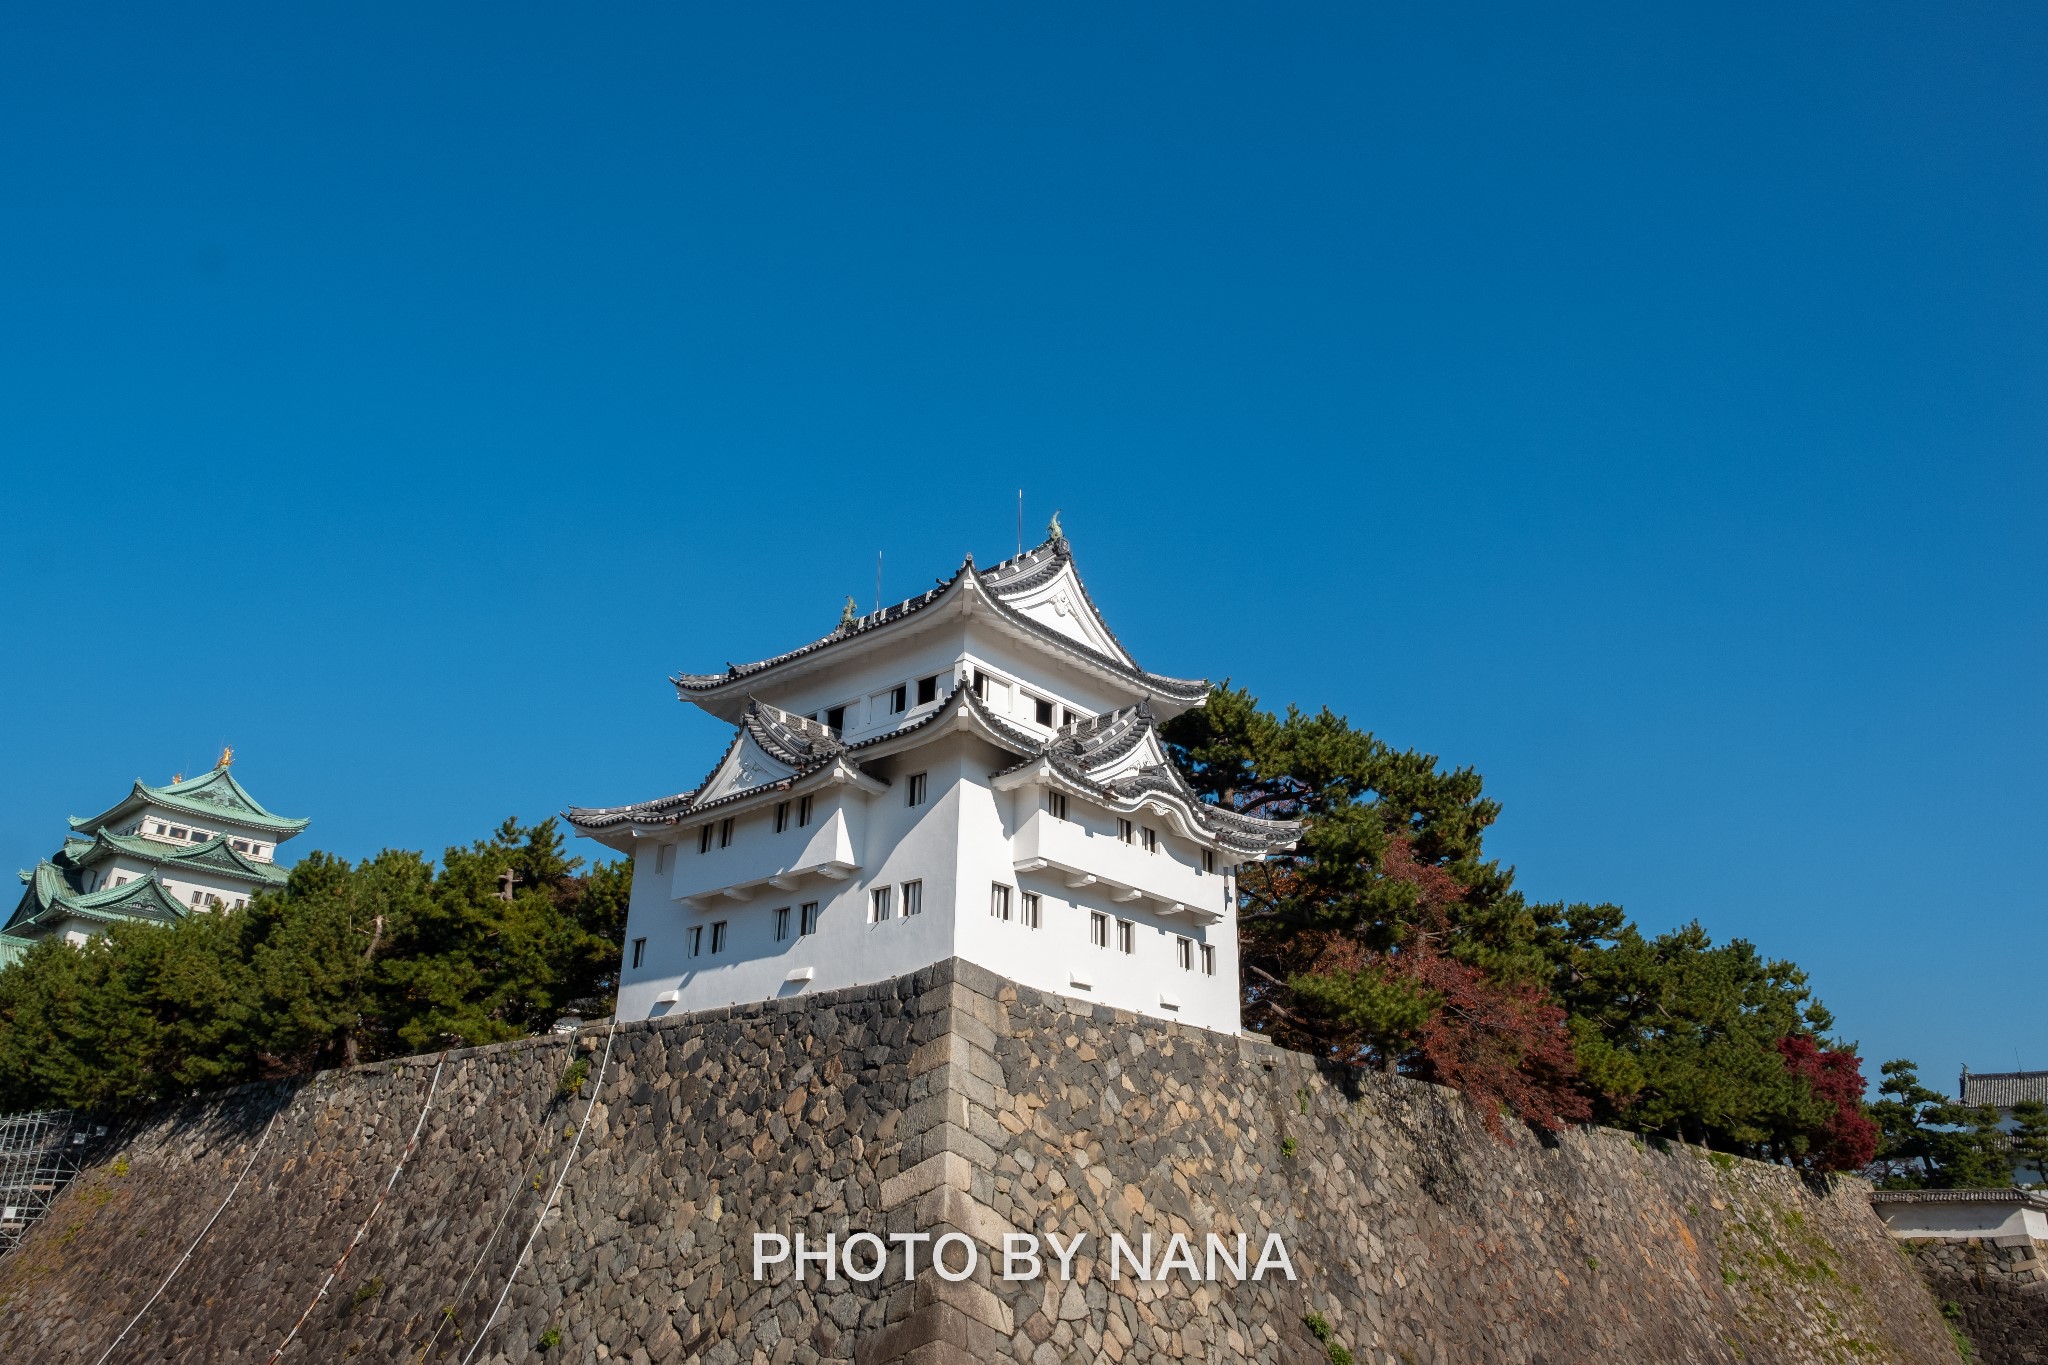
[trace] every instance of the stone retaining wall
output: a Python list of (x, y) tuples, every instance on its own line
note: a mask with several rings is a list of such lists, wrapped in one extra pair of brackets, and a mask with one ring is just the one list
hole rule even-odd
[[(856, 1362), (1201, 1360), (1430, 1362), (1955, 1361), (1938, 1309), (1852, 1182), (1814, 1189), (1784, 1169), (1645, 1147), (1616, 1132), (1490, 1136), (1453, 1092), (1381, 1076), (1348, 1087), (1294, 1053), (1044, 995), (952, 961), (883, 985), (636, 1024), (581, 1033), (447, 1055), (392, 1062), (322, 1076), (296, 1091), (256, 1086), (183, 1108), (122, 1137), (0, 1269), (0, 1357), (13, 1362), (96, 1362), (212, 1218), (213, 1227), (112, 1354), (113, 1361), (268, 1361), (312, 1303), (286, 1359), (404, 1361)], [(955, 1285), (928, 1272), (899, 1283), (900, 1252), (876, 1282), (751, 1274), (753, 1234), (803, 1232), (812, 1244), (860, 1231), (969, 1235), (983, 1247), (975, 1275)], [(1282, 1236), (1298, 1279), (1111, 1278), (1104, 1240), (1206, 1236)], [(1002, 1280), (991, 1252), (1009, 1231), (1085, 1235), (1071, 1279)], [(603, 1072), (588, 1130), (495, 1327), (478, 1343)], [(389, 1183), (391, 1194), (321, 1301), (314, 1297)], [(418, 1150), (393, 1185), (390, 1176), (425, 1107)]]
[(1983, 1365), (2048, 1365), (2048, 1245), (2021, 1236), (1992, 1239), (1902, 1241), (1934, 1295), (1968, 1339)]

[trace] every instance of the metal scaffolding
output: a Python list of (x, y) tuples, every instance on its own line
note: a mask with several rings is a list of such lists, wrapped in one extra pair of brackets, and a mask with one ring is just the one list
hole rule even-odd
[(76, 1175), (93, 1141), (107, 1130), (70, 1111), (43, 1111), (0, 1117), (0, 1256), (14, 1249), (49, 1208), (66, 1184)]

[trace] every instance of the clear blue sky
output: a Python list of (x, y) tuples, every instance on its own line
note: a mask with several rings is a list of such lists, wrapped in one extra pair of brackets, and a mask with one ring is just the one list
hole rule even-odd
[(2048, 7), (1976, 4), (1605, 8), (1021, 5), (23, 7), (0, 48), (0, 440), (7, 665), (0, 675), (0, 840), (6, 868), (29, 865), (130, 781), (202, 769), (225, 741), (258, 797), (315, 824), (293, 849), (440, 848), (521, 816), (687, 788), (716, 756), (719, 728), (673, 701), (663, 675), (766, 654), (826, 631), (885, 551), (890, 598), (1012, 548), (1019, 486), (1033, 537), (1058, 506), (1099, 603), (1148, 667), (1239, 680), (1273, 704), (1329, 705), (1391, 741), (1479, 767), (1507, 809), (1490, 843), (1538, 898), (1615, 898), (1652, 930), (1693, 919), (1801, 962), (1867, 1057), (1915, 1056), (1932, 1079), (2048, 1062), (2043, 1011), (2044, 471), (2048, 401)]

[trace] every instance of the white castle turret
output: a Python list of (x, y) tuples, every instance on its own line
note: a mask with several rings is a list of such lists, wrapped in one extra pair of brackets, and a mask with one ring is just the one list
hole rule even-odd
[(931, 592), (862, 617), (849, 608), (832, 634), (770, 660), (672, 680), (680, 697), (736, 725), (734, 739), (703, 784), (683, 793), (632, 805), (567, 811), (575, 830), (634, 857), (634, 880), (617, 1012), (624, 1020), (885, 980), (955, 956), (1041, 989), (1228, 1032), (1239, 1028), (1234, 869), (1294, 843), (1298, 825), (1247, 817), (1198, 800), (1165, 756), (1156, 724), (1206, 701), (1208, 684), (1143, 671), (1100, 619), (1056, 524), (1047, 543), (983, 572), (969, 560)]

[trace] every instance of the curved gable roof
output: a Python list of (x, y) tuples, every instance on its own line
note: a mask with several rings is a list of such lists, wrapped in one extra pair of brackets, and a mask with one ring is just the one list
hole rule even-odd
[(70, 818), (69, 823), (74, 830), (96, 830), (150, 804), (212, 823), (224, 823), (267, 833), (275, 840), (287, 839), (307, 828), (310, 820), (286, 818), (269, 811), (254, 799), (225, 767), (218, 767), (194, 781), (153, 787), (136, 778), (130, 793), (122, 800), (96, 816)]
[[(894, 632), (915, 617), (925, 622), (952, 606), (971, 611), (974, 600), (983, 603), (1017, 634), (1076, 664), (1160, 701), (1175, 713), (1206, 701), (1209, 685), (1206, 680), (1174, 678), (1140, 669), (1103, 621), (1073, 564), (1070, 546), (1062, 536), (982, 572), (969, 555), (952, 577), (924, 593), (868, 615), (850, 617), (829, 634), (790, 651), (748, 664), (729, 664), (723, 674), (678, 673), (671, 678), (679, 697), (718, 712), (716, 703), (763, 678), (851, 640)], [(1053, 627), (1013, 603), (1018, 599), (1027, 600), (1061, 579), (1071, 582), (1080, 601), (1067, 600), (1069, 610), (1088, 613), (1086, 627), (1075, 633)]]

